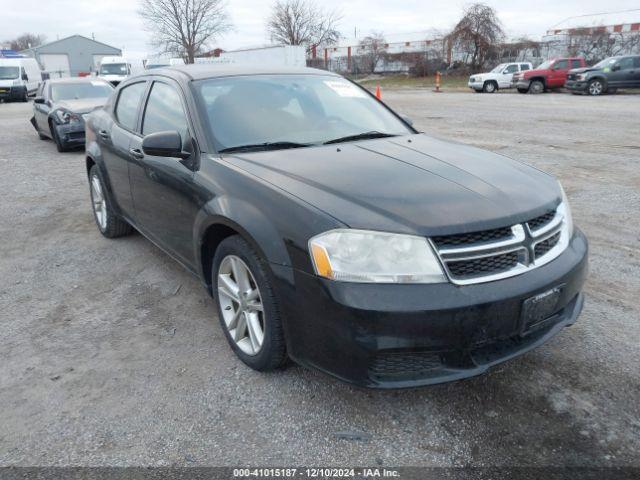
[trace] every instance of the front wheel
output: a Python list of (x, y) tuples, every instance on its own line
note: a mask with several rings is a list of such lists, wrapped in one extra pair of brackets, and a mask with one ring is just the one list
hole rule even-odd
[(133, 229), (127, 222), (115, 215), (109, 195), (104, 185), (100, 171), (96, 164), (90, 170), (89, 176), (90, 188), (90, 194), (95, 222), (101, 234), (108, 238), (115, 238), (127, 235), (131, 233)]
[(543, 93), (545, 88), (543, 82), (539, 80), (536, 80), (532, 81), (529, 88), (529, 92), (532, 94), (538, 94)]
[(517, 88), (517, 91), (522, 94), (524, 94), (528, 93), (528, 89), (526, 88)]
[(486, 93), (495, 93), (497, 90), (497, 86), (495, 82), (488, 81), (490, 82), (484, 82), (483, 91)]
[(604, 84), (602, 80), (598, 79), (594, 79), (589, 82), (587, 90), (590, 96), (598, 96), (602, 94), (605, 90)]
[(267, 264), (248, 242), (238, 235), (234, 235), (221, 242), (217, 249), (213, 260), (212, 277), (213, 293), (217, 303), (219, 320), (229, 344), (237, 356), (248, 366), (259, 371), (267, 371), (277, 369), (285, 364), (287, 357), (282, 323), (279, 306), (269, 274)]
[(68, 148), (59, 135), (56, 127), (55, 124), (51, 123), (51, 126), (50, 124), (53, 139), (56, 145), (57, 151), (62, 153), (68, 151)]

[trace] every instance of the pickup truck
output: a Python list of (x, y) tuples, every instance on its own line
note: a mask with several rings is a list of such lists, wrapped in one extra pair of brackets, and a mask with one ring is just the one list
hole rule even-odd
[(568, 73), (571, 69), (582, 68), (586, 66), (584, 59), (579, 57), (573, 57), (569, 58), (558, 58), (549, 60), (543, 63), (535, 69), (514, 74), (511, 85), (515, 86), (520, 93), (542, 93), (548, 90), (563, 87), (567, 78)]
[(471, 75), (469, 79), (468, 86), (477, 92), (493, 93), (500, 89), (512, 88), (512, 78), (515, 73), (522, 72), (533, 68), (531, 63), (527, 62), (516, 62), (512, 63), (502, 63), (489, 72)]

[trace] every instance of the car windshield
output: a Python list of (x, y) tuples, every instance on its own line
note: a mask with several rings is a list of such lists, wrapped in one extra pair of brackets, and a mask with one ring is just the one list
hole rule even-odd
[(52, 84), (51, 89), (51, 97), (53, 101), (94, 98), (105, 98), (109, 96), (113, 90), (113, 87), (108, 83), (100, 81), (92, 81), (88, 82), (64, 83)]
[(0, 66), (0, 80), (4, 80), (15, 79), (19, 77), (19, 67), (9, 66)]
[(615, 64), (618, 59), (617, 57), (610, 57), (612, 58), (607, 58), (595, 64), (593, 68), (604, 68), (608, 66), (613, 66), (611, 65)]
[(128, 73), (127, 65), (128, 64), (125, 63), (103, 64), (100, 69), (100, 75), (127, 75)]
[(538, 69), (549, 69), (553, 62), (552, 60), (549, 60), (542, 63), (542, 64), (535, 68)]
[(491, 73), (497, 73), (501, 72), (506, 68), (507, 64), (500, 64), (491, 71)]
[(408, 126), (363, 89), (340, 77), (324, 75), (266, 75), (244, 76), (203, 80), (194, 84), (217, 151), (228, 150), (243, 146), (259, 147), (262, 143), (271, 148), (289, 148), (326, 143), (413, 133)]

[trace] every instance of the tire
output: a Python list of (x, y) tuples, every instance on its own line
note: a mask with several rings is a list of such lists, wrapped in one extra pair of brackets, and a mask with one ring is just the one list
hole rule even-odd
[(115, 215), (111, 199), (105, 187), (101, 172), (96, 164), (90, 169), (89, 176), (90, 196), (95, 222), (101, 234), (107, 238), (115, 238), (128, 235), (132, 233), (133, 229), (126, 221)]
[(62, 153), (68, 151), (68, 148), (60, 138), (58, 134), (57, 129), (53, 123), (50, 124), (50, 125), (52, 136), (53, 139), (56, 145), (57, 150)]
[(591, 96), (599, 96), (603, 94), (606, 90), (605, 84), (603, 80), (595, 78), (589, 81), (587, 88), (587, 93)]
[(522, 94), (524, 94), (528, 93), (529, 89), (521, 88), (517, 88), (517, 91)]
[[(254, 248), (239, 235), (234, 235), (223, 240), (218, 247), (214, 256), (212, 270), (213, 295), (216, 302), (220, 324), (232, 349), (242, 362), (257, 371), (270, 371), (283, 367), (287, 360), (286, 346), (279, 305), (266, 262)], [(261, 304), (262, 311), (253, 307)], [(255, 294), (253, 301), (248, 298)], [(251, 292), (248, 297), (245, 292)]]
[(23, 94), (22, 98), (21, 96), (21, 101), (24, 103), (28, 102), (28, 93), (26, 87)]
[(40, 140), (48, 140), (48, 137), (39, 131), (37, 133)]
[(483, 92), (488, 93), (495, 93), (498, 89), (498, 87), (496, 83), (492, 81), (488, 81), (484, 83), (483, 88)]
[(533, 80), (530, 85), (528, 91), (532, 94), (537, 94), (544, 93), (545, 89), (544, 83), (540, 80)]

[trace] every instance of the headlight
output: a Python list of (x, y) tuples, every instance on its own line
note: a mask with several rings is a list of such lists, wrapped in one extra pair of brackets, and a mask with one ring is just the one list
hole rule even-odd
[(61, 122), (64, 123), (73, 123), (80, 122), (81, 120), (80, 116), (76, 114), (69, 112), (65, 110), (57, 110), (56, 115)]
[(320, 234), (309, 241), (309, 247), (315, 271), (318, 275), (332, 280), (371, 283), (438, 283), (447, 281), (440, 264), (426, 238), (416, 236), (359, 230), (341, 229)]
[(562, 202), (558, 208), (558, 209), (563, 216), (569, 239), (572, 238), (574, 229), (571, 211), (567, 196), (561, 184), (559, 183), (562, 194)]
[(578, 74), (576, 77), (577, 80), (581, 81), (585, 80), (586, 76), (585, 74)]

